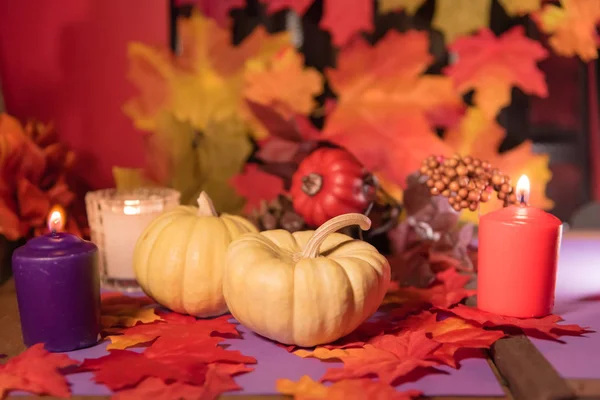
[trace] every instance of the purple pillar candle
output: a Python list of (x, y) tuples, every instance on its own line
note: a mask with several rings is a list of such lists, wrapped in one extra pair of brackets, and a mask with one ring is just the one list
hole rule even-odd
[(53, 233), (32, 239), (13, 253), (12, 266), (16, 289), (24, 343), (28, 347), (38, 343), (43, 343), (48, 351), (63, 352), (91, 346), (98, 342), (100, 333), (100, 289), (98, 267), (98, 249), (92, 242), (86, 241), (72, 234), (52, 231)]

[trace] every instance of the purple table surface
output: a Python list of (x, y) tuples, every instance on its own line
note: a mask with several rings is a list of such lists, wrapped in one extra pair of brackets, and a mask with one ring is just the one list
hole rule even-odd
[(600, 318), (600, 237), (590, 238), (568, 238), (563, 241), (560, 254), (556, 293), (556, 299), (554, 313), (563, 317), (567, 323), (573, 323), (588, 327), (595, 332), (587, 334), (583, 337), (565, 337), (561, 339), (564, 343), (544, 340), (532, 339), (532, 341), (558, 372), (562, 377), (569, 379), (600, 379)]
[[(565, 238), (562, 245), (559, 266), (555, 313), (564, 317), (567, 322), (585, 325), (600, 332), (600, 239), (579, 239)], [(306, 374), (317, 381), (328, 368), (341, 366), (341, 363), (325, 362), (315, 359), (303, 359), (248, 331), (243, 326), (239, 326), (243, 339), (231, 339), (226, 341), (230, 349), (240, 351), (246, 355), (255, 357), (258, 361), (253, 372), (236, 377), (236, 381), (244, 389), (234, 394), (276, 394), (275, 383), (280, 377), (297, 380)], [(429, 396), (503, 396), (504, 392), (485, 359), (481, 357), (462, 360), (459, 370), (443, 367), (440, 373), (429, 374), (414, 381), (409, 381), (397, 386), (399, 390), (417, 389)], [(564, 337), (564, 343), (533, 339), (536, 345), (544, 355), (565, 378), (600, 378), (600, 358), (591, 356), (600, 352), (600, 333), (591, 333), (583, 337)], [(91, 372), (68, 376), (74, 395), (110, 395), (111, 391), (104, 386), (93, 382)], [(67, 353), (73, 359), (97, 358), (107, 354), (105, 341), (94, 347)]]

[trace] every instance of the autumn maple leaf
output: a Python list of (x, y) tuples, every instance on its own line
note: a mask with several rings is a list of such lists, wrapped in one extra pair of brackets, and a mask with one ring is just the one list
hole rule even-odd
[(314, 98), (322, 92), (324, 78), (315, 68), (304, 68), (304, 58), (291, 47), (282, 49), (282, 50), (266, 62), (249, 63), (244, 76), (245, 82), (243, 94), (246, 99), (254, 103), (277, 108), (285, 117), (295, 113), (303, 115), (309, 115), (316, 106)]
[[(324, 30), (329, 31), (332, 37), (332, 42), (337, 46), (344, 46), (361, 31), (366, 32), (370, 32), (374, 29), (373, 22), (373, 2), (370, 0), (348, 0), (344, 2), (332, 0), (324, 0), (323, 15), (319, 25)], [(261, 2), (267, 5), (267, 11), (271, 14), (288, 8), (293, 10), (301, 16), (304, 15), (314, 0), (261, 0)]]
[(411, 316), (400, 322), (400, 327), (405, 330), (422, 330), (430, 334), (433, 340), (443, 345), (434, 351), (434, 358), (454, 368), (458, 367), (455, 353), (461, 349), (468, 348), (488, 348), (497, 340), (505, 336), (504, 332), (500, 331), (486, 330), (480, 324), (471, 323), (460, 318), (452, 317), (443, 318), (438, 320), (438, 315), (428, 311), (424, 311), (419, 314)]
[(510, 327), (522, 329), (526, 333), (539, 333), (555, 339), (564, 334), (573, 335), (580, 335), (590, 331), (585, 328), (575, 324), (557, 324), (563, 319), (559, 316), (555, 315), (550, 315), (540, 318), (532, 318), (524, 319), (497, 315), (480, 310), (474, 307), (470, 307), (463, 305), (458, 306), (445, 310), (465, 320), (477, 323), (485, 327), (496, 328)]
[(479, 0), (475, 2), (471, 0), (437, 0), (434, 14), (432, 22), (432, 27), (442, 32), (446, 43), (452, 43), (459, 37), (478, 30), (485, 27), (489, 26), (491, 11), (491, 0)]
[(320, 383), (314, 381), (309, 377), (305, 375), (296, 382), (286, 379), (278, 379), (276, 383), (276, 387), (279, 393), (292, 396), (297, 400), (314, 400), (319, 399), (342, 400), (379, 399), (400, 400), (407, 400), (415, 398), (421, 395), (420, 391), (412, 390), (401, 392), (389, 385), (369, 379), (346, 380), (334, 383), (330, 386), (326, 386)]
[(247, 164), (242, 173), (238, 174), (231, 178), (230, 183), (234, 187), (238, 194), (245, 198), (246, 202), (244, 210), (248, 213), (255, 209), (257, 209), (262, 201), (271, 201), (284, 192), (283, 183), (282, 179), (274, 175), (266, 173), (260, 169), (257, 164)]
[(200, 361), (206, 363), (220, 362), (225, 363), (255, 364), (256, 360), (254, 357), (246, 356), (238, 351), (228, 350), (218, 346), (217, 344), (222, 341), (222, 338), (214, 337), (208, 337), (201, 340), (195, 340), (191, 342), (184, 340), (174, 340), (171, 338), (161, 337), (154, 342), (143, 354), (150, 359), (157, 359), (167, 363), (180, 363), (180, 360), (186, 360), (192, 355), (195, 361)]
[(64, 354), (55, 354), (47, 352), (42, 344), (36, 344), (19, 355), (8, 360), (4, 365), (0, 365), (0, 399), (4, 399), (10, 391), (19, 390), (40, 395), (48, 395), (65, 398), (70, 396), (71, 393), (66, 379), (59, 370), (65, 368), (79, 364)]
[(437, 307), (449, 307), (472, 295), (476, 294), (476, 290), (465, 289), (465, 285), (472, 279), (470, 276), (460, 274), (453, 268), (449, 268), (437, 274), (436, 275), (436, 280), (431, 287), (425, 289), (412, 287), (400, 288), (394, 292), (388, 293), (386, 303), (391, 304), (401, 304), (409, 307), (409, 310), (416, 309), (421, 303), (430, 304)]
[(136, 325), (138, 322), (143, 323), (147, 323), (160, 320), (160, 316), (156, 314), (154, 308), (148, 308), (147, 306), (155, 304), (153, 300), (146, 296), (136, 297), (130, 297), (118, 292), (101, 293), (101, 320), (103, 328), (122, 327), (128, 327)]
[(392, 384), (395, 380), (405, 375), (419, 367), (429, 367), (438, 365), (438, 363), (431, 360), (432, 354), (441, 344), (429, 339), (424, 331), (412, 331), (398, 336), (392, 335), (377, 336), (362, 348), (343, 350), (348, 354), (342, 359), (345, 367), (340, 369), (336, 368), (328, 370), (321, 380), (326, 381), (340, 381), (338, 380), (360, 378), (372, 375), (378, 376), (381, 382)]
[(552, 4), (546, 4), (540, 12), (536, 14), (534, 19), (543, 32), (550, 35), (549, 44), (556, 53), (566, 57), (571, 57), (577, 55), (584, 61), (588, 61), (598, 58), (597, 51), (599, 40), (596, 26), (600, 21), (600, 2), (593, 0), (560, 0), (560, 6)]
[(508, 15), (512, 17), (521, 17), (539, 10), (542, 5), (542, 0), (499, 0), (499, 2), (502, 6)]
[(196, 342), (201, 342), (214, 333), (224, 335), (239, 337), (239, 333), (235, 327), (237, 326), (227, 321), (232, 317), (230, 315), (209, 319), (198, 320), (194, 317), (181, 315), (176, 313), (158, 313), (164, 322), (155, 322), (147, 324), (138, 325), (121, 330), (122, 335), (116, 337), (110, 335), (111, 342), (115, 337), (117, 340), (127, 340), (128, 347), (151, 341), (159, 337), (163, 339), (170, 340), (181, 341), (190, 344)]
[(476, 294), (476, 290), (465, 289), (465, 285), (473, 278), (471, 276), (459, 274), (453, 267), (448, 269), (436, 274), (436, 280), (440, 284), (434, 284), (431, 288), (424, 289), (409, 287), (404, 289), (409, 295), (413, 295), (434, 306), (439, 307), (449, 307), (457, 303), (468, 297)]
[(452, 43), (449, 48), (457, 57), (457, 61), (444, 69), (444, 73), (453, 79), (459, 91), (463, 94), (475, 89), (474, 102), (484, 113), (490, 119), (495, 118), (499, 111), (510, 103), (512, 86), (516, 86), (529, 95), (544, 97), (548, 96), (548, 91), (543, 72), (537, 67), (537, 62), (547, 57), (548, 52), (540, 43), (526, 37), (523, 27), (517, 26), (496, 37), (490, 29), (483, 29), (473, 36), (461, 38)]
[(455, 94), (450, 80), (446, 77), (422, 75), (433, 58), (429, 53), (429, 42), (426, 33), (413, 31), (401, 34), (391, 30), (374, 47), (359, 39), (339, 53), (336, 70), (327, 70), (330, 85), (339, 98), (337, 104), (327, 119), (322, 137), (351, 151), (366, 168), (397, 184), (404, 184), (407, 176), (417, 170), (422, 160), (432, 153), (449, 154), (450, 150), (435, 134), (429, 115), (442, 108), (461, 109), (462, 101)]
[(151, 377), (146, 379), (136, 387), (122, 390), (121, 390), (111, 397), (116, 400), (134, 400), (143, 399), (166, 400), (176, 399), (187, 400), (194, 400), (198, 399), (209, 400), (217, 399), (220, 394), (241, 389), (232, 378), (232, 376), (240, 373), (252, 371), (251, 369), (241, 365), (227, 366), (225, 369), (222, 365), (216, 364), (208, 365), (204, 384), (201, 386), (195, 386), (180, 382), (166, 383), (162, 379)]
[[(545, 154), (536, 154), (533, 150), (533, 145), (532, 141), (526, 141), (514, 148), (499, 154), (498, 150), (507, 133), (494, 119), (490, 120), (483, 111), (473, 106), (467, 112), (463, 120), (457, 128), (449, 130), (445, 136), (445, 142), (459, 154), (469, 155), (490, 162), (493, 167), (499, 169), (514, 180), (511, 184), (516, 185), (516, 180), (522, 175), (527, 175), (531, 183), (529, 202), (532, 206), (544, 209), (550, 209), (554, 203), (546, 197), (546, 186), (552, 175), (549, 169), (549, 156)], [(503, 207), (503, 202), (493, 198), (486, 203), (481, 203), (478, 212), (463, 211), (462, 215), (463, 219), (478, 224), (479, 216)], [(485, 140), (480, 139), (485, 136)]]
[(221, 0), (217, 1), (211, 0), (176, 0), (175, 2), (176, 6), (180, 6), (193, 4), (201, 11), (203, 15), (212, 19), (220, 26), (225, 27), (229, 27), (231, 20), (229, 13), (233, 9), (245, 7), (246, 3), (244, 0)]
[(207, 367), (205, 363), (188, 358), (184, 364), (174, 365), (170, 363), (161, 362), (161, 360), (151, 359), (139, 353), (123, 350), (111, 350), (109, 355), (94, 359), (85, 359), (79, 368), (80, 372), (93, 371), (95, 382), (104, 384), (112, 390), (118, 390), (130, 386), (134, 386), (149, 377), (155, 377), (167, 381), (171, 380), (199, 385), (203, 385)]

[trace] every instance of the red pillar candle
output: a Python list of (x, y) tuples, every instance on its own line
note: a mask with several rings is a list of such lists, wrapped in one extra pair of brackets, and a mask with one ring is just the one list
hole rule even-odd
[(478, 277), (477, 303), (479, 309), (500, 315), (523, 318), (540, 317), (551, 313), (554, 305), (555, 287), (558, 256), (562, 232), (562, 223), (557, 217), (526, 204), (529, 193), (529, 179), (523, 175), (517, 185), (516, 191), (520, 204), (507, 207), (481, 217), (479, 226)]

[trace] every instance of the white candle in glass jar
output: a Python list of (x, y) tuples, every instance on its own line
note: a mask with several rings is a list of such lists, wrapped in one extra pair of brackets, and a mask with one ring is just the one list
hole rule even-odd
[(86, 196), (86, 205), (92, 240), (99, 247), (102, 284), (109, 289), (127, 290), (136, 290), (137, 284), (133, 267), (133, 255), (136, 243), (145, 229), (157, 216), (178, 206), (180, 195), (176, 190), (164, 188), (143, 188), (126, 191), (118, 191), (114, 189), (108, 189), (90, 192)]
[(106, 263), (106, 274), (112, 278), (119, 279), (135, 279), (133, 267), (133, 254), (136, 242), (146, 227), (158, 216), (163, 212), (163, 207), (149, 206), (142, 207), (139, 200), (125, 200), (121, 212), (115, 212), (112, 210), (102, 210), (104, 234), (105, 257)]

